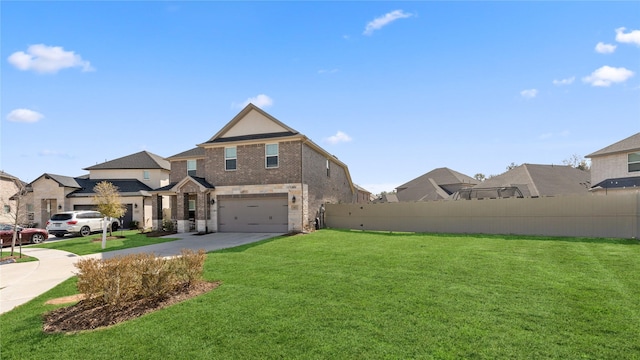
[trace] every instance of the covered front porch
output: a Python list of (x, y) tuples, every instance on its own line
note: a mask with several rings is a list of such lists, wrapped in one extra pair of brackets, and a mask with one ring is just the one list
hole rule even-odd
[(163, 188), (156, 190), (152, 200), (153, 216), (153, 229), (175, 230), (180, 233), (191, 232), (207, 233), (216, 231), (216, 223), (212, 212), (214, 207), (213, 192), (215, 187), (202, 178), (186, 177), (181, 181)]

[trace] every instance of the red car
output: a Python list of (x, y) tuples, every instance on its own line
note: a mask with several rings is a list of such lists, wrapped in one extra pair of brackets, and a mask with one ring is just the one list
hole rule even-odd
[[(33, 228), (23, 228), (18, 226), (18, 235), (16, 239), (16, 245), (34, 244), (38, 244), (43, 242), (47, 239), (49, 235), (47, 229)], [(13, 234), (14, 225), (6, 224), (0, 224), (0, 235), (1, 247), (11, 246)]]

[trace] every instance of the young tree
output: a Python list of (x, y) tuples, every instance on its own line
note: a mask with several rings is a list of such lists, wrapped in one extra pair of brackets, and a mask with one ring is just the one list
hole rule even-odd
[[(106, 248), (106, 231), (107, 227), (106, 225), (109, 217), (114, 218), (121, 218), (126, 212), (126, 207), (121, 202), (121, 198), (118, 189), (118, 187), (107, 181), (101, 181), (94, 188), (95, 196), (93, 197), (93, 201), (96, 205), (99, 212), (105, 216), (105, 225), (103, 228), (102, 249)], [(112, 234), (111, 226), (109, 227), (110, 237)]]
[(507, 171), (511, 170), (519, 166), (519, 165), (514, 162), (511, 162), (506, 168)]
[(474, 175), (474, 178), (479, 181), (482, 182), (486, 180), (487, 179), (485, 175), (482, 173), (478, 173)]
[(562, 161), (564, 165), (565, 165), (581, 170), (586, 171), (590, 170), (590, 165), (587, 160), (576, 154), (571, 155), (569, 158)]

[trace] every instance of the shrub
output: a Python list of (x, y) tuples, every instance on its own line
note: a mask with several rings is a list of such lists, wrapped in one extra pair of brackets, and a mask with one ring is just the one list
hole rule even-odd
[(201, 249), (197, 253), (192, 250), (183, 249), (180, 256), (171, 259), (159, 258), (152, 254), (133, 254), (101, 260), (95, 259), (83, 259), (76, 263), (78, 270), (78, 290), (85, 295), (86, 302), (96, 305), (117, 305), (144, 298), (161, 299), (166, 297), (179, 288), (189, 287), (202, 280), (202, 275), (206, 253)]
[(164, 230), (168, 232), (173, 232), (174, 230), (174, 224), (172, 220), (170, 219), (163, 219), (163, 230)]

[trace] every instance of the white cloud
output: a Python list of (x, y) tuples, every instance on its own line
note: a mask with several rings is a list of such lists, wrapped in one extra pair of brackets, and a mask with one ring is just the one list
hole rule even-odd
[(81, 56), (76, 54), (72, 51), (66, 51), (61, 47), (49, 46), (42, 44), (38, 44), (29, 46), (26, 53), (21, 51), (15, 52), (8, 57), (8, 62), (17, 68), (25, 71), (32, 70), (41, 73), (55, 73), (62, 69), (67, 68), (80, 67), (83, 72), (95, 70), (88, 61), (84, 61)]
[(344, 142), (348, 142), (353, 141), (351, 137), (345, 133), (341, 131), (337, 131), (337, 133), (336, 134), (325, 139), (328, 143), (332, 144), (336, 144)]
[(634, 72), (622, 67), (618, 68), (607, 66), (602, 66), (602, 67), (594, 71), (591, 75), (587, 76), (582, 79), (584, 83), (589, 83), (593, 86), (603, 87), (607, 87), (614, 83), (620, 83), (625, 81), (634, 76)]
[(240, 104), (234, 103), (233, 106), (236, 107), (243, 108), (249, 104), (250, 103), (258, 107), (263, 108), (269, 107), (273, 105), (273, 99), (272, 99), (268, 96), (264, 94), (260, 94), (256, 96), (255, 97), (249, 98), (242, 103)]
[(340, 70), (336, 69), (321, 69), (317, 72), (320, 74), (329, 74), (336, 73)]
[(54, 150), (53, 150), (46, 149), (39, 152), (38, 155), (44, 157), (54, 157), (69, 158), (73, 158), (73, 156), (67, 153), (62, 152)]
[(414, 15), (410, 13), (406, 13), (402, 10), (395, 10), (390, 12), (371, 21), (367, 24), (363, 33), (365, 35), (371, 35), (376, 30), (378, 30), (396, 20), (413, 16)]
[(558, 80), (554, 79), (553, 82), (554, 85), (559, 86), (565, 85), (569, 85), (573, 83), (575, 79), (575, 77), (571, 77), (569, 78)]
[(538, 90), (536, 89), (528, 89), (520, 92), (521, 96), (528, 99), (535, 98), (537, 95), (538, 94)]
[(626, 29), (625, 27), (621, 27), (615, 30), (616, 34), (616, 41), (623, 43), (633, 43), (639, 46), (640, 46), (640, 30), (633, 30), (628, 33), (623, 33)]
[(595, 47), (595, 51), (602, 54), (609, 54), (614, 52), (617, 46), (612, 44), (606, 44), (602, 42), (599, 42)]
[(544, 140), (557, 137), (565, 137), (569, 136), (570, 132), (568, 130), (564, 130), (564, 131), (556, 133), (551, 132), (549, 133), (541, 134), (539, 137), (539, 139)]
[(7, 120), (14, 122), (29, 123), (33, 123), (37, 122), (43, 118), (44, 118), (44, 115), (35, 111), (27, 109), (15, 109), (10, 112), (7, 116)]

